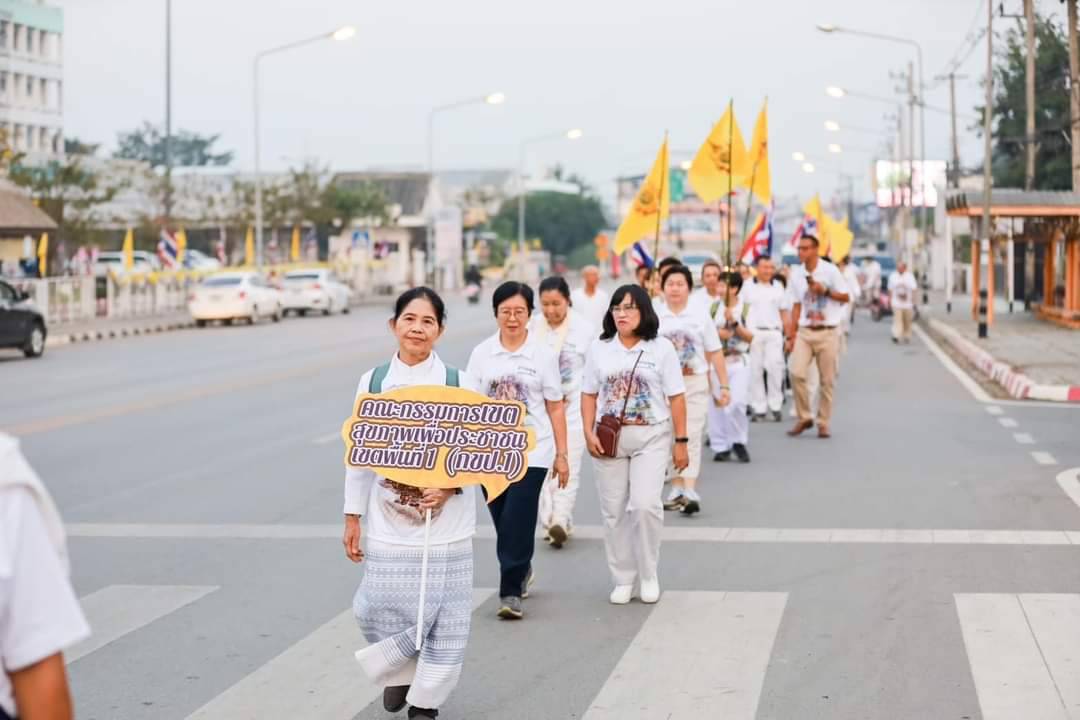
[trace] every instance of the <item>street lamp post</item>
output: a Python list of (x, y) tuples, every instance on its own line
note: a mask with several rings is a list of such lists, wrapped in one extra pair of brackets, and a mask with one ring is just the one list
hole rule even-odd
[(267, 56), (328, 39), (343, 41), (353, 37), (357, 31), (352, 25), (345, 25), (333, 31), (258, 52), (253, 59), (253, 112), (254, 146), (255, 202), (256, 265), (261, 269), (263, 261), (263, 216), (260, 133), (260, 62)]
[[(499, 91), (484, 96), (472, 97), (434, 107), (429, 111), (427, 126), (427, 165), (429, 177), (428, 194), (429, 198), (434, 182), (434, 121), (437, 114), (468, 106), (485, 104), (490, 105), (499, 105), (505, 102), (505, 95)], [(425, 216), (425, 277), (430, 277), (434, 281), (434, 270), (436, 266), (433, 259), (433, 250), (434, 242), (432, 228), (432, 218)]]
[(886, 34), (862, 31), (819, 22), (816, 29), (827, 34), (841, 33), (905, 45), (916, 48), (919, 79), (918, 83), (919, 87), (918, 102), (920, 110), (920, 150), (921, 162), (920, 187), (923, 200), (923, 211), (920, 215), (920, 234), (924, 249), (927, 241), (926, 234), (926, 166), (925, 143), (925, 87), (923, 71), (923, 56), (921, 44), (914, 40), (908, 38)]
[(525, 167), (527, 148), (531, 145), (547, 141), (562, 139), (573, 141), (579, 139), (583, 136), (583, 131), (578, 128), (573, 128), (564, 132), (550, 133), (523, 140), (519, 143), (518, 166), (518, 246), (521, 262), (524, 263), (526, 247), (526, 224), (525, 220), (526, 210)]

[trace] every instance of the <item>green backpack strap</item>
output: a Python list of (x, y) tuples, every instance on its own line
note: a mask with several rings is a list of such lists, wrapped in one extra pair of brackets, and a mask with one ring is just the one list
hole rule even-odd
[(459, 387), (459, 370), (450, 366), (446, 366), (446, 377), (445, 384), (449, 387)]
[(390, 370), (390, 364), (389, 362), (375, 368), (370, 378), (369, 382), (368, 393), (377, 394), (382, 392), (382, 388), (383, 382)]

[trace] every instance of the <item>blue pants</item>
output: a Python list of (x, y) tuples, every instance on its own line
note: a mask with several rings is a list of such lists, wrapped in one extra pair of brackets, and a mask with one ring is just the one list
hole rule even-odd
[(539, 499), (544, 482), (549, 472), (547, 468), (529, 467), (524, 477), (516, 483), (512, 483), (506, 491), (488, 505), (496, 532), (497, 542), (497, 555), (500, 566), (500, 597), (521, 596), (534, 552)]

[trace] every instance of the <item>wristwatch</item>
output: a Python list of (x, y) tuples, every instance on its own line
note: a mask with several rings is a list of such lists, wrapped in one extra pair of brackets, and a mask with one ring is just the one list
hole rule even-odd
[(675, 437), (673, 441), (677, 444), (684, 444), (688, 443), (689, 439), (689, 438), (685, 436), (680, 436), (682, 437)]

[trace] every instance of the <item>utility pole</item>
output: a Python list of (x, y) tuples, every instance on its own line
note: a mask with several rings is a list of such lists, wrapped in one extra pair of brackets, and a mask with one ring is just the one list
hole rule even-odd
[(955, 80), (957, 76), (954, 72), (950, 72), (948, 76), (949, 81), (950, 97), (951, 135), (952, 165), (952, 170), (950, 179), (952, 188), (959, 188), (959, 180), (961, 175), (958, 138), (955, 89)]
[[(979, 242), (976, 266), (976, 286), (978, 290), (978, 333), (980, 338), (987, 338), (989, 325), (992, 320), (992, 306), (993, 300), (992, 287), (994, 271), (991, 219), (992, 185), (992, 119), (993, 97), (993, 3), (988, 1), (986, 88), (984, 115), (984, 165), (983, 174), (984, 192), (981, 231), (982, 238)], [(978, 276), (984, 249), (987, 253), (988, 269), (983, 287), (978, 287)]]
[(1026, 161), (1025, 168), (1025, 181), (1024, 188), (1029, 191), (1033, 189), (1035, 169), (1035, 161), (1037, 149), (1035, 129), (1035, 60), (1036, 62), (1034, 0), (1024, 0), (1025, 33), (1026, 47), (1025, 89), (1026, 109), (1025, 138)]
[[(909, 111), (909, 120), (908, 129), (909, 139), (908, 144), (909, 192), (909, 207), (912, 214), (912, 226), (915, 226), (914, 218), (915, 208), (915, 180), (914, 161), (915, 129), (915, 114), (916, 96), (914, 90), (914, 74), (913, 63), (909, 61), (907, 72), (907, 84)], [(904, 255), (912, 266), (912, 257), (906, 236), (903, 240)], [(922, 170), (920, 168), (920, 185), (924, 184), (921, 176)], [(925, 197), (921, 200), (925, 205)]]
[(1080, 191), (1080, 45), (1077, 34), (1078, 26), (1078, 13), (1077, 0), (1066, 0), (1067, 10), (1067, 25), (1066, 30), (1069, 53), (1070, 84), (1071, 148), (1072, 176), (1072, 187), (1074, 191)]
[(165, 47), (166, 59), (165, 86), (166, 94), (164, 147), (165, 165), (164, 171), (165, 177), (164, 200), (164, 226), (168, 231), (171, 219), (173, 200), (171, 140), (171, 124), (172, 120), (171, 109), (171, 34), (171, 0), (166, 0), (165, 6), (166, 14), (166, 32)]

